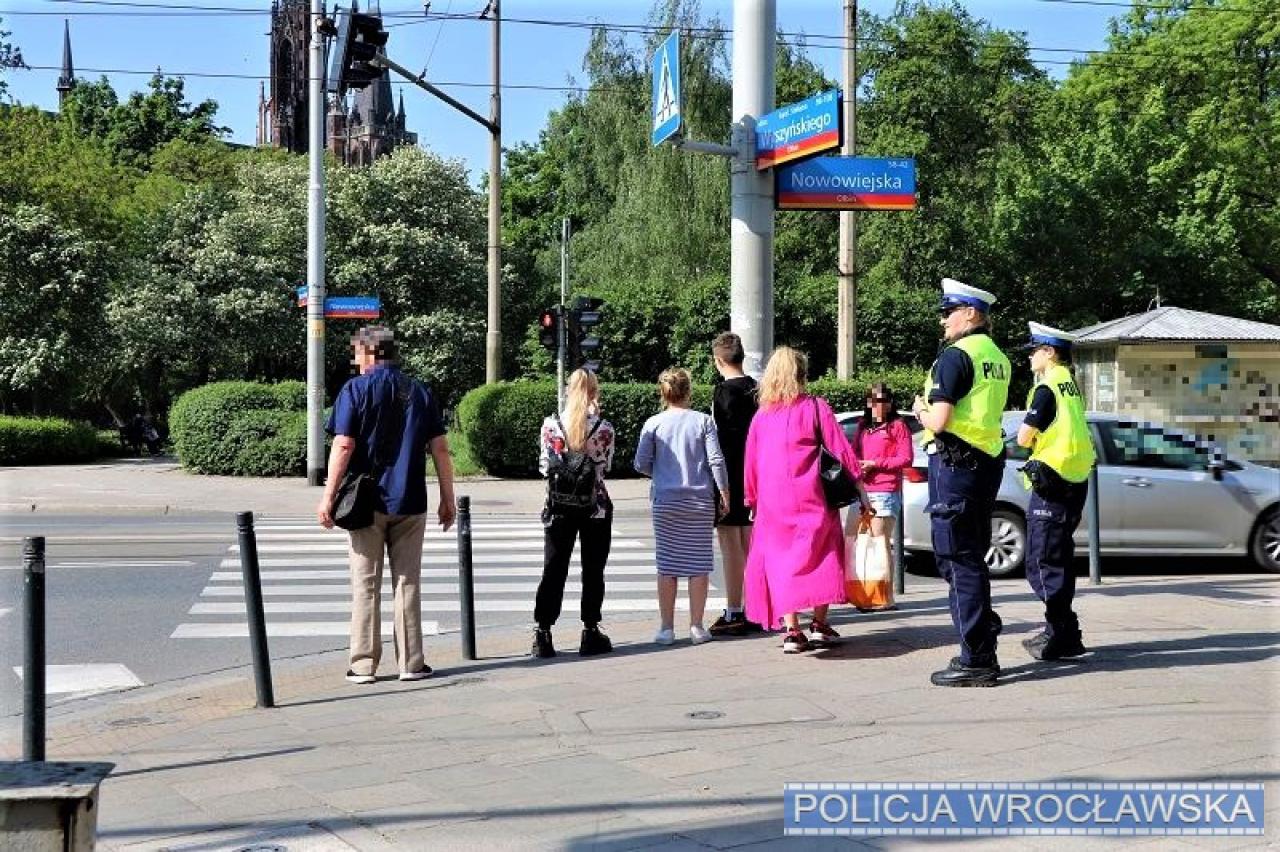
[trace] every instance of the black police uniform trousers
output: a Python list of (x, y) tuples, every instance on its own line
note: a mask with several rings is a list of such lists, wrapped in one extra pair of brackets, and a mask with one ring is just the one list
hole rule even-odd
[(1025, 563), (1027, 579), (1036, 595), (1045, 605), (1046, 628), (1049, 635), (1069, 640), (1081, 638), (1078, 620), (1072, 608), (1076, 584), (1072, 564), (1075, 548), (1073, 536), (1081, 520), (1088, 491), (1088, 481), (1078, 484), (1072, 483), (1061, 493), (1049, 499), (1032, 492), (1027, 513), (1027, 554)]
[(932, 544), (939, 573), (949, 583), (949, 602), (952, 619), (960, 638), (962, 662), (967, 665), (986, 666), (995, 664), (997, 637), (1002, 628), (1002, 622), (991, 606), (990, 576), (985, 557), (990, 545), (992, 517), (1004, 467), (1003, 456), (994, 458), (978, 450), (972, 450), (973, 467), (950, 465), (937, 453), (929, 455), (929, 507)]
[(565, 584), (576, 539), (581, 543), (582, 580), (581, 617), (584, 626), (596, 626), (601, 620), (601, 610), (605, 592), (604, 572), (611, 545), (612, 506), (603, 518), (592, 518), (588, 515), (556, 514), (544, 510), (544, 570), (537, 590), (534, 617), (538, 627), (551, 628), (561, 615)]

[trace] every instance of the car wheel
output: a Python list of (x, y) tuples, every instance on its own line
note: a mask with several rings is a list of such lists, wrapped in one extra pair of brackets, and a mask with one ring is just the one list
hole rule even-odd
[(1027, 543), (1025, 519), (1017, 512), (1006, 508), (997, 508), (992, 516), (991, 543), (985, 558), (991, 576), (1002, 577), (1013, 575), (1023, 570)]
[(1263, 569), (1280, 574), (1280, 507), (1272, 507), (1260, 520), (1254, 530), (1251, 542), (1250, 551), (1255, 562)]

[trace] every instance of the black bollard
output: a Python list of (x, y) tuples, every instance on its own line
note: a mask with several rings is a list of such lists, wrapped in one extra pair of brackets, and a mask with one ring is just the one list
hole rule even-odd
[(460, 496), (457, 500), (458, 510), (457, 523), (462, 652), (464, 660), (476, 660), (476, 646), (474, 616), (474, 600), (470, 496)]
[(24, 717), (23, 760), (28, 761), (45, 761), (46, 703), (45, 588), (45, 537), (28, 537), (24, 540), (23, 551), (25, 606), (25, 646), (23, 676), (24, 686)]
[(893, 540), (894, 564), (894, 585), (895, 595), (905, 594), (905, 556), (903, 547), (904, 533), (905, 504), (902, 496), (903, 492), (900, 487), (899, 492), (900, 497), (898, 506), (895, 512), (895, 520)]
[(274, 701), (266, 627), (253, 516), (253, 512), (242, 512), (237, 514), (240, 557), (256, 686), (257, 706), (265, 708), (274, 707)]
[(1101, 576), (1100, 536), (1099, 485), (1097, 468), (1096, 463), (1090, 470), (1088, 482), (1087, 508), (1089, 519), (1088, 542), (1090, 577), (1091, 585), (1100, 585), (1102, 581)]

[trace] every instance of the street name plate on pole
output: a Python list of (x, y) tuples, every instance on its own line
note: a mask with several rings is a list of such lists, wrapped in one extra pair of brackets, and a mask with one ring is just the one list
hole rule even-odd
[(678, 31), (673, 31), (654, 54), (652, 69), (652, 144), (656, 146), (679, 133), (682, 123)]
[(756, 169), (761, 170), (809, 157), (840, 146), (842, 137), (840, 91), (832, 89), (780, 108), (761, 117), (756, 124)]
[(836, 157), (818, 157), (776, 169), (776, 208), (781, 209), (892, 210), (910, 210), (915, 208), (915, 160), (906, 158)]
[[(324, 305), (324, 315), (326, 319), (378, 319), (380, 315), (380, 297), (374, 296), (336, 296), (326, 297)], [(301, 285), (297, 289), (298, 307), (306, 307), (308, 303), (307, 287)]]

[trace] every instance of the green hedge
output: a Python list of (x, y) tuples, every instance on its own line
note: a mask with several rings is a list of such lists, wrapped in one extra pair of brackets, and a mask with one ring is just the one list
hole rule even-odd
[(170, 437), (177, 457), (183, 466), (196, 473), (255, 476), (296, 476), (305, 473), (306, 434), (305, 383), (294, 381), (272, 385), (238, 381), (209, 384), (186, 392), (173, 405), (169, 414)]
[[(554, 384), (547, 382), (515, 382), (487, 385), (465, 394), (457, 409), (458, 427), (471, 458), (491, 474), (503, 476), (537, 476), (538, 440), (541, 423), (555, 408), (556, 396)], [(617, 433), (613, 477), (631, 476), (631, 463), (643, 422), (661, 409), (656, 385), (601, 383), (601, 406)], [(924, 375), (920, 369), (896, 369), (871, 372), (847, 382), (825, 379), (810, 383), (809, 391), (827, 399), (837, 412), (863, 410), (867, 386), (873, 381), (885, 381), (893, 388), (899, 407), (908, 409), (914, 395), (922, 390)], [(712, 385), (695, 385), (691, 406), (702, 411), (711, 409)]]
[(98, 438), (96, 430), (88, 424), (55, 418), (0, 416), (0, 465), (29, 465), (78, 462), (91, 460), (98, 456)]

